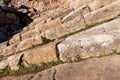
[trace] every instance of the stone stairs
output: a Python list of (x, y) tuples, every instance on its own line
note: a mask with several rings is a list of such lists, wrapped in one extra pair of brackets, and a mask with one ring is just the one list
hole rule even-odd
[[(9, 45), (7, 47), (6, 44), (0, 45), (1, 50), (0, 55), (4, 57), (2, 59), (1, 57), (0, 65), (0, 69), (4, 69), (8, 66), (10, 66), (12, 70), (18, 70), (19, 68), (19, 64), (21, 63), (25, 66), (27, 67), (32, 64), (36, 64), (40, 66), (44, 63), (61, 60), (61, 61), (66, 63), (64, 68), (64, 65), (65, 64), (61, 65), (60, 70), (64, 70), (60, 72), (58, 66), (56, 71), (56, 69), (53, 69), (57, 67), (54, 67), (48, 70), (41, 72), (40, 73), (43, 77), (38, 77), (39, 73), (33, 77), (30, 79), (37, 80), (47, 80), (49, 79), (54, 80), (58, 79), (59, 80), (80, 80), (80, 79), (75, 77), (67, 78), (69, 77), (64, 78), (62, 74), (60, 77), (61, 72), (68, 73), (64, 76), (68, 76), (69, 70), (69, 69), (64, 72), (65, 68), (66, 69), (71, 65), (75, 64), (77, 65), (81, 65), (85, 64), (85, 60), (82, 64), (82, 62), (78, 63), (68, 64), (65, 62), (73, 61), (79, 59), (87, 59), (93, 57), (100, 57), (101, 53), (106, 55), (117, 54), (119, 53), (120, 45), (119, 47), (120, 37), (120, 26), (119, 28), (120, 20), (120, 0), (109, 0), (105, 1), (101, 0), (87, 0), (87, 2), (83, 0), (79, 3), (80, 0), (71, 0), (66, 2), (66, 4), (52, 10), (47, 10), (39, 17), (35, 19), (32, 23), (27, 26), (19, 33), (15, 35), (8, 41)], [(97, 62), (95, 64), (93, 67), (97, 64), (98, 66), (97, 61), (104, 65), (105, 63), (101, 63), (105, 60), (102, 57), (102, 61), (100, 62), (101, 59), (94, 59), (92, 60)], [(91, 80), (100, 79), (98, 75), (93, 75), (96, 77), (92, 78), (89, 78)], [(105, 78), (102, 80), (110, 80), (110, 77), (107, 77), (101, 76)], [(111, 60), (112, 59), (108, 57), (108, 59), (106, 57), (105, 62), (108, 64), (107, 60)], [(104, 69), (100, 68), (99, 69), (98, 71), (104, 70), (108, 68), (104, 66)], [(88, 78), (84, 78), (81, 75), (81, 80), (88, 80)], [(113, 59), (117, 57), (117, 62), (119, 56), (113, 56)], [(91, 28), (87, 30), (86, 26), (90, 26)], [(110, 63), (111, 65), (113, 64), (116, 68), (116, 63)], [(93, 63), (90, 60), (90, 64), (88, 60), (88, 65)], [(71, 69), (77, 70), (75, 66), (74, 68)], [(58, 73), (57, 77), (53, 74), (55, 74)], [(69, 74), (73, 76), (74, 73)], [(117, 70), (119, 70), (119, 64)], [(85, 73), (86, 77), (88, 73)], [(63, 68), (61, 69), (62, 65), (63, 66)], [(89, 69), (90, 68), (86, 68), (84, 69)], [(79, 71), (76, 73), (75, 74), (79, 73)], [(66, 35), (68, 35), (67, 37), (66, 39)], [(83, 68), (85, 67), (81, 67), (79, 68)], [(102, 73), (100, 72), (100, 74), (104, 74)], [(15, 80), (19, 79), (15, 78)], [(114, 79), (118, 80), (118, 78)], [(93, 74), (95, 74), (94, 71)], [(91, 76), (93, 76), (92, 73)], [(29, 74), (28, 77), (30, 77)], [(76, 35), (71, 35), (74, 34)], [(49, 75), (47, 74), (50, 73)], [(117, 76), (118, 77), (119, 73)], [(44, 76), (46, 75), (47, 77)], [(22, 77), (21, 80), (23, 79)], [(84, 70), (83, 71), (84, 74)]]

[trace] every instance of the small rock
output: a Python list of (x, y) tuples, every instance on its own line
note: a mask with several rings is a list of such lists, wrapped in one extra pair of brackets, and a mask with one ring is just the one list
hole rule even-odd
[(19, 68), (19, 66), (18, 66), (22, 56), (24, 55), (21, 53), (19, 54), (18, 54), (8, 57), (7, 62), (8, 60), (9, 65), (12, 70), (18, 70)]
[(5, 69), (8, 65), (9, 64), (7, 60), (3, 60), (1, 61), (0, 62), (0, 69)]

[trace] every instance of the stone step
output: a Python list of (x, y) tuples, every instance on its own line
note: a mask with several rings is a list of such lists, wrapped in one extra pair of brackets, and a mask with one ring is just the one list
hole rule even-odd
[(7, 47), (7, 42), (4, 42), (0, 44), (0, 56), (1, 54), (2, 52), (3, 54), (3, 50)]
[[(16, 42), (20, 42), (20, 36), (22, 38), (21, 41), (27, 38), (29, 38), (39, 33), (51, 28), (56, 27), (61, 24), (60, 18), (64, 15), (68, 14), (71, 10), (72, 9), (65, 8), (64, 10), (64, 6), (62, 9), (62, 7), (54, 10), (47, 11), (43, 14), (41, 14), (41, 16), (33, 21), (33, 22), (24, 28), (23, 31), (18, 34), (17, 34), (10, 39), (9, 42), (10, 45), (16, 43)], [(50, 21), (46, 20), (49, 18), (47, 17), (50, 17)], [(61, 14), (60, 11), (60, 10), (62, 10)], [(52, 19), (54, 20), (51, 20)]]
[(78, 9), (80, 7), (84, 5), (88, 5), (92, 11), (94, 11), (101, 8), (106, 6), (110, 4), (116, 2), (114, 1), (119, 1), (117, 0), (110, 0), (104, 1), (106, 0), (102, 1), (104, 0), (69, 0), (69, 3), (68, 3), (70, 6), (70, 8)]
[[(19, 65), (22, 63), (23, 65), (27, 67), (32, 64), (35, 64), (41, 66), (42, 63), (53, 62), (51, 61), (56, 61), (58, 60), (56, 46), (59, 42), (62, 42), (60, 41), (57, 41), (50, 43), (46, 45), (41, 46), (31, 47), (31, 48), (26, 50), (13, 55), (8, 56), (4, 58), (0, 61), (0, 69), (2, 69), (2, 70), (9, 66), (12, 70), (17, 70), (19, 69)], [(13, 51), (15, 51), (14, 49)], [(7, 56), (7, 53), (6, 54)]]
[(97, 80), (95, 79), (101, 80), (99, 79), (106, 80), (119, 80), (120, 78), (120, 56), (111, 56), (107, 57), (101, 58), (96, 58), (83, 61), (75, 63), (67, 63), (59, 65), (43, 71), (41, 72), (30, 74), (23, 75), (19, 76), (8, 76), (4, 78), (1, 78), (1, 80), (9, 80), (7, 79), (12, 80), (12, 79), (17, 80), (29, 80), (27, 79), (36, 80)]
[(91, 25), (92, 24), (98, 23), (102, 21), (109, 20), (113, 19), (119, 16), (120, 14), (120, 4), (119, 6), (120, 2), (119, 0), (116, 1), (102, 8), (98, 9), (94, 11), (84, 15), (84, 16), (86, 23), (87, 24)]
[[(14, 38), (10, 40), (10, 44), (14, 44), (8, 47), (8, 49), (5, 49), (3, 53), (3, 55), (7, 53), (10, 54), (16, 53), (20, 51), (22, 51), (32, 46), (33, 45), (37, 45), (42, 43), (41, 38), (39, 37), (39, 39), (36, 40), (34, 37), (39, 35), (51, 40), (60, 38), (60, 37), (70, 33), (78, 30), (83, 29), (86, 23), (86, 22), (92, 25), (96, 23), (100, 23), (102, 21), (112, 19), (116, 17), (119, 13), (119, 11), (117, 9), (119, 9), (119, 5), (120, 1), (117, 1), (109, 5), (95, 11), (91, 12), (89, 12), (89, 10), (86, 6), (87, 9), (83, 9), (85, 8), (84, 7), (81, 7), (78, 9), (72, 12), (63, 18), (63, 22), (62, 24), (59, 18), (49, 22), (43, 25), (39, 26), (39, 24), (36, 24), (36, 29), (34, 29), (25, 33), (21, 34), (15, 35), (15, 37), (12, 37)], [(86, 10), (87, 10), (88, 14), (87, 12), (86, 15), (91, 15), (91, 13), (97, 13), (95, 12), (100, 11), (101, 13), (103, 12), (104, 14), (104, 10), (107, 10), (105, 14), (107, 15), (105, 16), (109, 18), (103, 18), (101, 14), (101, 17), (95, 18), (98, 20), (93, 20), (95, 16), (91, 17), (90, 16), (86, 17), (83, 16), (84, 11), (86, 12)], [(112, 14), (114, 14), (114, 16), (113, 17), (109, 16), (111, 15), (109, 11), (113, 12)], [(115, 9), (114, 13), (111, 8), (115, 8)], [(94, 22), (88, 22), (88, 18), (91, 19), (89, 20)], [(26, 47), (23, 45), (21, 47), (21, 44), (24, 44), (26, 45)], [(20, 47), (20, 48), (24, 47), (24, 49), (19, 49), (19, 45)], [(31, 41), (31, 44), (28, 44), (29, 41)], [(34, 38), (36, 41), (36, 42), (33, 41)], [(110, 10), (111, 11), (108, 10), (106, 9), (110, 9)], [(9, 47), (12, 46), (12, 48)], [(96, 15), (98, 14), (93, 14)], [(9, 52), (12, 51), (14, 52)], [(32, 37), (32, 41), (31, 39)], [(39, 41), (41, 42), (38, 42)], [(14, 50), (11, 50), (12, 49)]]
[(77, 58), (86, 58), (98, 56), (100, 55), (100, 53), (104, 52), (108, 54), (109, 53), (111, 53), (113, 49), (119, 50), (120, 48), (120, 25), (119, 27), (120, 22), (120, 18), (116, 19), (107, 23), (105, 23), (101, 25), (94, 27), (86, 31), (78, 33), (78, 34), (71, 36), (65, 39), (65, 41), (64, 41), (57, 46), (59, 52), (60, 58), (63, 61), (65, 61)]

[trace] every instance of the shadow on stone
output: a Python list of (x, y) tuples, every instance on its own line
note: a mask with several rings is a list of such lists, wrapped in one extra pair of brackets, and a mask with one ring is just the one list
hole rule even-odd
[(32, 19), (31, 18), (26, 15), (28, 14), (25, 14), (16, 10), (15, 8), (4, 6), (0, 6), (0, 43), (7, 41), (13, 36), (18, 33), (22, 31), (24, 27), (31, 23), (32, 21)]

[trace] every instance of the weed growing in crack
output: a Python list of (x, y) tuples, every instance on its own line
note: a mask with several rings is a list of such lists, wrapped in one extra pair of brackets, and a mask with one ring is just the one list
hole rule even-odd
[(25, 67), (25, 66), (21, 64), (19, 67), (18, 73), (20, 74), (24, 74), (30, 72), (36, 71), (40, 70), (39, 66), (35, 64), (32, 64), (28, 66), (30, 67)]
[(30, 67), (25, 67), (25, 66), (21, 64), (20, 66), (19, 64), (19, 70), (11, 70), (11, 68), (9, 66), (5, 69), (4, 70), (0, 70), (0, 76), (4, 76), (13, 75), (26, 74), (27, 73), (36, 71), (40, 70), (40, 67), (38, 65), (32, 64), (28, 66)]
[(108, 53), (106, 52), (101, 52), (98, 57), (99, 57), (99, 58), (108, 56)]
[[(32, 49), (38, 46), (42, 46), (42, 45), (48, 44), (48, 43), (53, 42), (54, 40), (47, 39), (46, 37), (41, 37), (42, 40), (42, 43), (37, 45), (33, 45), (29, 48), (28, 49)], [(26, 50), (27, 50), (27, 49)]]
[(28, 49), (31, 49), (35, 48), (35, 45), (33, 45)]
[(87, 24), (86, 23), (85, 28), (86, 30), (91, 28), (91, 25)]
[(0, 60), (1, 60), (5, 57), (3, 55), (0, 55)]
[(44, 45), (48, 43), (55, 41), (53, 40), (48, 39), (45, 37), (41, 37), (41, 38), (43, 42), (42, 44)]
[(44, 70), (52, 67), (63, 63), (61, 60), (56, 60), (58, 61), (53, 61), (45, 63), (41, 63), (41, 66), (39, 66), (35, 64), (31, 64), (27, 67), (26, 67), (22, 64), (19, 65), (19, 70), (11, 70), (11, 68), (9, 66), (5, 69), (4, 70), (0, 70), (0, 77), (12, 75), (24, 75), (24, 74), (36, 72)]
[(56, 61), (55, 61), (44, 63), (40, 63), (43, 65), (41, 66), (44, 70), (44, 68), (50, 68), (59, 64), (60, 64), (64, 63), (60, 60)]
[(115, 54), (115, 52), (118, 56), (120, 54), (120, 50), (116, 49), (112, 49), (112, 54)]
[(11, 70), (11, 68), (9, 66), (5, 69), (0, 71), (0, 76), (1, 74), (5, 76), (12, 74), (15, 74), (17, 72), (15, 70)]

